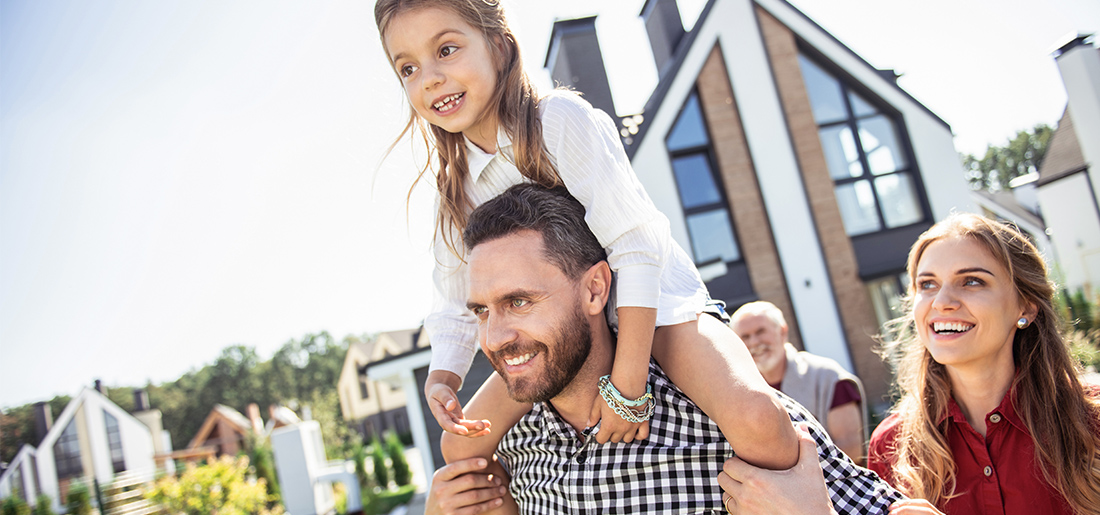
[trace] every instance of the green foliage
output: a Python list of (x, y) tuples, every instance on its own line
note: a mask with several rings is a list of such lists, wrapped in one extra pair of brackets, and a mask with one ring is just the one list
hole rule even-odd
[(360, 487), (365, 489), (367, 485), (368, 479), (366, 468), (366, 449), (362, 442), (359, 438), (355, 438), (351, 444), (351, 449), (350, 453), (355, 465), (355, 473), (358, 479)]
[(39, 494), (36, 499), (36, 503), (33, 510), (33, 515), (55, 515), (52, 506), (52, 498), (45, 494)]
[(0, 504), (0, 514), (5, 515), (31, 515), (31, 508), (25, 501), (18, 497), (13, 496), (5, 499)]
[(256, 477), (265, 481), (267, 485), (267, 489), (273, 502), (278, 501), (281, 496), (280, 486), (278, 482), (274, 463), (273, 450), (269, 440), (253, 433), (248, 433), (245, 442), (245, 449)]
[(386, 462), (386, 456), (381, 442), (376, 437), (372, 437), (370, 453), (372, 459), (374, 476), (378, 486), (383, 490), (388, 489), (390, 481), (389, 472)]
[(92, 511), (91, 492), (86, 483), (82, 481), (73, 481), (70, 485), (66, 499), (68, 513), (72, 515), (90, 515)]
[(1093, 312), (1094, 308), (1093, 305), (1082, 290), (1079, 290), (1069, 296), (1067, 300), (1067, 305), (1071, 322), (1077, 330), (1083, 331), (1087, 332), (1095, 328)]
[(384, 490), (378, 491), (364, 490), (363, 497), (363, 511), (365, 515), (380, 515), (389, 513), (398, 506), (408, 503), (415, 493), (416, 486), (411, 484), (396, 488), (395, 490)]
[(1021, 130), (1004, 147), (990, 145), (983, 156), (979, 158), (971, 154), (962, 155), (963, 164), (971, 189), (983, 189), (993, 191), (1008, 190), (1010, 181), (1017, 177), (1037, 170), (1046, 152), (1053, 129), (1045, 124), (1039, 124), (1030, 130)]
[[(34, 408), (33, 403), (10, 408), (0, 414), (0, 461), (10, 463), (15, 457), (24, 444), (35, 446), (37, 442)], [(59, 415), (64, 408), (72, 399), (68, 396), (57, 396), (47, 402), (54, 416)]]
[(268, 514), (283, 513), (282, 507), (277, 505), (273, 511), (268, 511), (267, 504), (270, 499), (267, 493), (266, 481), (262, 478), (252, 482), (246, 479), (249, 463), (247, 457), (223, 458), (201, 466), (190, 465), (180, 477), (167, 476), (157, 481), (152, 490), (146, 493), (147, 498), (160, 505), (173, 514), (200, 515), (215, 513), (221, 515)]
[(411, 483), (411, 474), (409, 466), (404, 453), (404, 446), (400, 440), (394, 432), (388, 431), (385, 436), (386, 452), (390, 460), (393, 469), (394, 481), (399, 487), (407, 485)]

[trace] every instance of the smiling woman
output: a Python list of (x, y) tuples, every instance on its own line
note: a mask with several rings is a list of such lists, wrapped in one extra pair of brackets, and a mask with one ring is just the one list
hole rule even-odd
[(956, 214), (932, 227), (915, 242), (909, 257), (910, 290), (907, 314), (895, 322), (895, 342), (890, 354), (898, 356), (897, 381), (903, 395), (893, 412), (875, 431), (870, 444), (869, 467), (911, 497), (928, 499), (905, 505), (898, 513), (928, 513), (928, 503), (947, 513), (1096, 513), (1100, 511), (1100, 410), (1096, 388), (1086, 391), (1059, 331), (1052, 301), (1054, 289), (1041, 256), (1029, 240), (1013, 227), (972, 214)]

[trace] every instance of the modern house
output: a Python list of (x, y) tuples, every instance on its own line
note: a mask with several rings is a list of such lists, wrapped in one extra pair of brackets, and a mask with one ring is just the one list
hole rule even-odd
[(391, 356), (403, 354), (415, 348), (427, 346), (427, 334), (419, 329), (410, 329), (380, 333), (370, 341), (353, 343), (349, 346), (338, 382), (338, 392), (343, 419), (354, 424), (362, 436), (379, 435), (387, 429), (402, 433), (409, 432), (409, 423), (406, 411), (406, 395), (401, 386), (378, 382), (369, 378), (366, 371), (368, 365)]
[[(919, 234), (953, 211), (976, 211), (948, 124), (898, 86), (893, 71), (876, 69), (785, 0), (708, 0), (691, 30), (685, 32), (675, 0), (647, 0), (641, 10), (658, 72), (658, 83), (641, 113), (616, 113), (598, 48), (594, 17), (555, 22), (545, 62), (555, 82), (575, 88), (619, 122), (623, 142), (635, 170), (655, 204), (669, 218), (673, 237), (693, 256), (713, 297), (725, 300), (731, 310), (753, 300), (769, 300), (783, 310), (791, 326), (791, 342), (815, 353), (831, 357), (863, 379), (871, 412), (879, 416), (889, 406), (887, 369), (873, 349), (882, 323), (891, 318), (905, 284), (904, 274), (908, 250)], [(409, 418), (416, 419), (413, 396), (426, 377), (426, 349), (370, 366), (369, 376), (405, 381), (410, 389)], [(418, 446), (432, 443), (440, 430), (427, 413), (423, 435), (413, 434)], [(426, 470), (432, 470), (440, 455), (423, 452)], [(476, 362), (466, 385), (479, 384)]]
[(53, 511), (60, 511), (70, 487), (74, 482), (98, 480), (99, 484), (107, 484), (123, 472), (151, 481), (157, 468), (158, 455), (171, 448), (160, 425), (160, 413), (138, 402), (139, 413), (132, 416), (95, 389), (86, 388), (69, 403), (54, 421), (47, 403), (36, 403), (37, 426), (42, 433), (37, 446), (25, 445), (0, 477), (0, 499), (15, 495), (32, 502), (39, 494), (47, 494), (53, 501)]
[[(882, 323), (889, 318), (902, 290), (906, 255), (916, 236), (953, 210), (974, 211), (948, 124), (899, 87), (891, 70), (877, 70), (784, 0), (713, 0), (706, 3), (691, 32), (684, 32), (674, 0), (648, 0), (641, 9), (659, 72), (658, 84), (642, 113), (621, 115), (623, 139), (635, 170), (659, 209), (669, 217), (674, 238), (693, 255), (713, 296), (727, 301), (731, 310), (750, 300), (770, 300), (782, 309), (791, 325), (792, 342), (812, 352), (831, 357), (860, 376), (867, 387), (870, 408), (879, 413), (887, 407), (888, 376), (880, 357), (872, 351)], [(580, 34), (596, 30), (593, 18), (556, 23), (548, 54), (553, 60), (580, 61), (593, 69), (547, 61), (549, 69), (570, 69), (572, 76), (553, 77), (557, 83), (572, 85), (571, 77), (606, 77)]]
[(1039, 207), (1052, 242), (1061, 282), (1070, 293), (1082, 290), (1092, 299), (1099, 293), (1100, 281), (1100, 205), (1097, 200), (1100, 184), (1100, 135), (1100, 50), (1089, 35), (1076, 35), (1053, 53), (1068, 96), (1066, 109), (1052, 136), (1035, 182)]

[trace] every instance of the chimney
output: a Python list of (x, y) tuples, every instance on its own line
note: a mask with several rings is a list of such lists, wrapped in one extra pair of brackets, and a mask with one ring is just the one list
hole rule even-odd
[(247, 415), (251, 423), (252, 429), (256, 434), (262, 435), (264, 431), (264, 425), (260, 414), (260, 410), (257, 403), (250, 403), (247, 408)]
[(96, 391), (102, 395), (106, 396), (106, 389), (102, 384), (101, 380), (97, 378), (94, 382), (94, 387)]
[(151, 406), (149, 402), (148, 393), (143, 389), (136, 389), (133, 391), (134, 407), (135, 412), (141, 412), (149, 410)]
[(544, 66), (549, 70), (555, 85), (567, 86), (584, 94), (584, 98), (594, 106), (604, 111), (614, 119), (616, 115), (614, 104), (595, 29), (595, 16), (577, 19), (556, 21), (553, 27), (546, 59)]
[(665, 65), (676, 52), (680, 42), (685, 34), (681, 17), (675, 0), (646, 0), (639, 16), (643, 19), (650, 42), (659, 77), (663, 75), (663, 69)]
[(52, 411), (49, 404), (45, 402), (36, 402), (34, 405), (36, 437), (35, 444), (36, 446), (41, 443), (51, 428), (53, 423)]

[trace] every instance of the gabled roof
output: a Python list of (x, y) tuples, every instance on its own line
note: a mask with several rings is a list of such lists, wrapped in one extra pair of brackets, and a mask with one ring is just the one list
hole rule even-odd
[(22, 462), (35, 457), (36, 453), (36, 449), (32, 446), (28, 444), (24, 444), (16, 455), (3, 471), (0, 474), (0, 482), (2, 482), (8, 475), (13, 473), (12, 471), (20, 467), (19, 466)]
[[(708, 0), (701, 12), (691, 31), (684, 36), (667, 66), (667, 71), (659, 77), (658, 84), (645, 105), (643, 113), (650, 117), (662, 105), (669, 90), (676, 78), (688, 53), (695, 44), (702, 27), (706, 24), (714, 6), (719, 0)], [(895, 71), (877, 69), (796, 7), (787, 0), (775, 0), (806, 20), (816, 30), (827, 37), (869, 69), (927, 113), (934, 119), (950, 130), (949, 124), (925, 106), (897, 84)], [(626, 147), (628, 157), (632, 159), (648, 131), (649, 123), (643, 123), (633, 138), (634, 143)], [(796, 33), (794, 34), (801, 39), (803, 35)], [(759, 2), (753, 1), (754, 5), (759, 6)], [(734, 49), (725, 49), (726, 52)]]
[(369, 361), (360, 365), (358, 373), (364, 375), (368, 366), (374, 363), (385, 361), (395, 356), (400, 356), (428, 345), (426, 332), (420, 327), (418, 328), (393, 331), (381, 333), (371, 342), (372, 346), (369, 355)]
[(96, 397), (110, 410), (115, 417), (127, 417), (142, 428), (147, 428), (144, 423), (135, 418), (108, 398), (94, 389), (85, 386), (80, 393), (70, 401), (57, 417), (47, 434), (39, 443), (38, 447), (51, 446), (55, 443), (75, 415), (80, 406), (90, 399)]
[(195, 449), (203, 446), (210, 437), (216, 426), (217, 420), (223, 420), (227, 422), (232, 429), (243, 437), (252, 430), (252, 426), (249, 420), (238, 411), (230, 407), (220, 404), (216, 404), (209, 414), (196, 434), (188, 445), (188, 449)]
[(1039, 166), (1039, 179), (1036, 185), (1041, 186), (1081, 171), (1087, 168), (1085, 160), (1074, 127), (1073, 122), (1067, 107), (1054, 132), (1051, 136), (1045, 155)]

